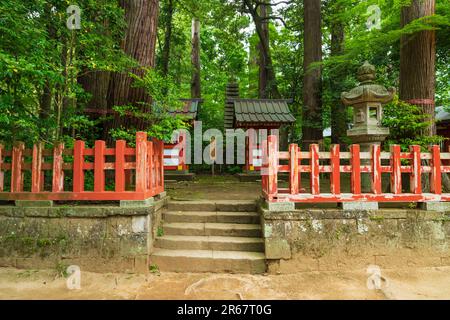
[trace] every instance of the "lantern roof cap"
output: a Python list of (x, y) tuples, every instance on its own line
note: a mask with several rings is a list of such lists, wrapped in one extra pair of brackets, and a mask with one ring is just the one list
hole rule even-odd
[(373, 83), (376, 78), (376, 71), (375, 66), (371, 65), (368, 61), (365, 61), (363, 65), (358, 68), (357, 74), (357, 78), (360, 82), (359, 86), (352, 89), (348, 92), (343, 92), (341, 95), (341, 99), (344, 105), (351, 106), (356, 104), (372, 102), (380, 103), (384, 104), (388, 103), (393, 100), (395, 92), (395, 88), (391, 88), (387, 89), (384, 86)]

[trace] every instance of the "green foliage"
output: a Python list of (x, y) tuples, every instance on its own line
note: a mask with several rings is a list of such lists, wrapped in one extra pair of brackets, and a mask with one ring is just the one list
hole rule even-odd
[(66, 278), (70, 275), (67, 272), (67, 268), (70, 266), (65, 263), (61, 261), (58, 261), (55, 266), (55, 270), (57, 278), (58, 277)]
[[(91, 96), (84, 91), (79, 79), (99, 71), (126, 72), (137, 63), (125, 55), (120, 46), (126, 27), (124, 12), (117, 0), (78, 0), (76, 4), (81, 7), (81, 30), (69, 30), (66, 25), (68, 1), (52, 0), (2, 0), (0, 4), (0, 139), (10, 143), (12, 137), (30, 144), (41, 139), (49, 145), (60, 140), (71, 146), (73, 139), (83, 139), (89, 142), (102, 136), (102, 123), (85, 115), (84, 109)], [(132, 115), (148, 122), (147, 133), (159, 139), (169, 140), (173, 130), (187, 127), (183, 118), (170, 116), (169, 111), (180, 108), (179, 98), (189, 98), (192, 69), (191, 58), (191, 21), (194, 16), (201, 21), (201, 74), (203, 103), (199, 116), (205, 130), (211, 128), (223, 128), (226, 83), (232, 78), (240, 84), (241, 97), (256, 98), (258, 93), (258, 40), (250, 16), (243, 12), (242, 0), (174, 0), (175, 8), (173, 16), (169, 72), (168, 77), (160, 75), (167, 9), (167, 0), (160, 0), (160, 19), (155, 70), (147, 70), (143, 77), (134, 77), (134, 85), (145, 88), (155, 102), (151, 112), (144, 112), (140, 105), (114, 107), (123, 116)], [(323, 88), (322, 94), (323, 108), (322, 118), (317, 127), (329, 127), (331, 122), (331, 107), (340, 100), (340, 93), (356, 85), (355, 72), (362, 61), (368, 60), (377, 67), (378, 82), (386, 86), (398, 87), (400, 37), (422, 30), (436, 30), (437, 46), (436, 75), (436, 105), (450, 106), (450, 1), (436, 0), (436, 15), (416, 20), (403, 28), (400, 27), (401, 7), (409, 4), (410, 0), (322, 0), (323, 63), (316, 65), (322, 68)], [(303, 1), (283, 1), (270, 15), (280, 18), (269, 20), (271, 52), (279, 90), (283, 98), (293, 98), (291, 109), (298, 120), (290, 129), (290, 141), (300, 142), (301, 132), (303, 61)], [(397, 101), (387, 107), (384, 121), (391, 129), (390, 141), (404, 144), (419, 143), (425, 145), (437, 140), (420, 135), (425, 126), (416, 110)], [(344, 23), (345, 34), (342, 54), (331, 56), (331, 36), (336, 22)], [(381, 9), (381, 29), (367, 30), (368, 6), (377, 4)], [(114, 139), (125, 139), (132, 143), (136, 132), (134, 128), (114, 128), (110, 133)], [(349, 119), (350, 111), (342, 117)]]
[[(437, 105), (448, 105), (450, 100), (449, 56), (450, 46), (450, 39), (448, 35), (450, 31), (450, 2), (446, 0), (436, 0), (436, 15), (415, 20), (402, 29), (400, 20), (402, 7), (410, 4), (411, 0), (369, 0), (365, 1), (347, 0), (326, 0), (323, 7), (324, 15), (324, 60), (322, 65), (323, 69), (324, 89), (323, 94), (324, 110), (329, 110), (331, 104), (339, 100), (340, 93), (353, 87), (356, 83), (354, 79), (357, 67), (366, 59), (377, 67), (377, 82), (388, 87), (398, 87), (400, 56), (400, 40), (403, 35), (410, 34), (423, 30), (436, 30), (437, 38), (437, 74), (436, 97)], [(330, 56), (331, 42), (331, 34), (335, 22), (342, 22), (345, 28), (345, 38), (342, 55)], [(378, 5), (381, 10), (381, 29), (373, 29), (369, 31), (365, 25), (369, 14), (367, 10), (370, 5)], [(341, 80), (333, 83), (329, 80), (337, 76)]]
[(227, 166), (226, 168), (226, 172), (230, 174), (234, 174), (233, 175), (238, 173), (242, 173), (242, 167), (240, 166)]
[(164, 229), (160, 226), (158, 226), (157, 231), (157, 236), (160, 237), (164, 236)]
[(143, 77), (139, 77), (133, 74), (129, 74), (135, 79), (134, 86), (137, 87), (143, 87), (156, 103), (158, 113), (160, 113), (171, 110), (179, 109), (182, 107), (182, 103), (179, 100), (179, 89), (170, 76), (166, 77), (162, 76), (159, 72), (153, 69), (146, 69)]
[(439, 136), (428, 136), (423, 133), (430, 125), (427, 115), (423, 113), (420, 107), (403, 102), (396, 97), (394, 101), (384, 107), (384, 111), (382, 124), (390, 129), (390, 135), (387, 137), (385, 145), (398, 144), (401, 146), (402, 150), (407, 151), (410, 145), (420, 145), (425, 149), (432, 144), (438, 144), (442, 142), (443, 138)]
[[(175, 116), (170, 114), (169, 111), (174, 111), (179, 110), (184, 106), (179, 99), (179, 91), (170, 76), (164, 77), (157, 71), (153, 69), (147, 69), (143, 77), (139, 77), (133, 74), (129, 74), (135, 79), (134, 86), (144, 88), (154, 100), (152, 108), (152, 112), (147, 112), (143, 110), (142, 106), (131, 105), (121, 106), (115, 106), (113, 109), (121, 116), (128, 116), (132, 115), (135, 118), (144, 120), (148, 125), (146, 130), (149, 136), (165, 141), (171, 141), (173, 131), (180, 129), (187, 129), (186, 119), (179, 115)], [(127, 128), (114, 128), (110, 131), (110, 135), (115, 139), (122, 139), (126, 140), (131, 144), (134, 142), (137, 129), (131, 127)]]
[(155, 274), (159, 276), (160, 275), (160, 271), (158, 265), (154, 264), (151, 264), (149, 267), (149, 269), (150, 273)]
[[(81, 9), (82, 30), (69, 30), (65, 24), (68, 17), (66, 12), (69, 2), (56, 0), (31, 0), (26, 2), (17, 0), (5, 0), (0, 3), (0, 32), (1, 36), (0, 47), (0, 140), (10, 141), (12, 136), (29, 144), (39, 140), (51, 143), (57, 140), (64, 140), (66, 135), (81, 138), (90, 138), (92, 130), (96, 124), (81, 113), (87, 97), (77, 80), (78, 76), (101, 70), (121, 70), (132, 63), (117, 46), (124, 27), (123, 10), (119, 8), (117, 1), (111, 0), (94, 1), (90, 0), (81, 0), (76, 3)], [(105, 25), (107, 19), (109, 24)]]

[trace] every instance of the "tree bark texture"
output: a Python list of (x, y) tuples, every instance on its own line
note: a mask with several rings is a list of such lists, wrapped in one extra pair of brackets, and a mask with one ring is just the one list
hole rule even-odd
[(200, 49), (200, 22), (197, 18), (193, 18), (192, 23), (192, 43), (191, 60), (193, 71), (192, 69), (191, 92), (191, 98), (201, 98), (201, 72)]
[[(259, 98), (266, 98), (268, 95), (268, 88), (270, 91), (270, 86), (268, 82), (269, 75), (267, 67), (267, 62), (265, 58), (266, 56), (264, 53), (264, 48), (269, 48), (270, 44), (269, 36), (270, 38), (268, 22), (267, 20), (262, 20), (261, 30), (263, 37), (261, 37), (258, 45), (259, 53), (259, 62), (258, 60), (259, 68)], [(268, 16), (267, 9), (266, 5), (261, 5), (259, 9), (260, 9), (260, 13), (261, 18), (266, 19)]]
[[(259, 88), (260, 88), (259, 92), (260, 98), (266, 98), (279, 99), (281, 96), (278, 89), (275, 72), (273, 67), (273, 63), (271, 55), (268, 28), (268, 17), (263, 17), (257, 8), (253, 3), (252, 0), (244, 0), (245, 7), (252, 17), (259, 40), (260, 56), (259, 60), (260, 74), (264, 72), (265, 78), (265, 90), (261, 90), (263, 86), (260, 82)], [(266, 7), (266, 13), (268, 5), (260, 5), (260, 7)], [(270, 3), (268, 0), (264, 3)]]
[[(53, 89), (49, 79), (46, 79), (43, 86), (41, 95), (40, 100), (40, 106), (39, 115), (40, 119), (45, 119), (49, 118), (52, 112), (52, 107)], [(56, 30), (52, 21), (51, 20), (47, 23), (46, 27), (49, 39), (56, 39)], [(45, 7), (44, 12), (47, 17), (52, 17), (51, 10), (51, 4), (47, 4)]]
[(78, 78), (78, 82), (83, 88), (87, 92), (91, 94), (91, 97), (86, 106), (88, 109), (97, 111), (99, 115), (100, 114), (106, 114), (107, 110), (107, 101), (108, 91), (110, 76), (110, 72), (104, 71), (91, 71), (93, 72), (88, 72)]
[[(402, 36), (401, 40), (400, 57), (400, 90), (399, 95), (400, 99), (407, 102), (421, 107), (424, 113), (428, 115), (427, 120), (433, 122), (424, 133), (426, 135), (436, 135), (436, 128), (434, 122), (435, 105), (434, 101), (435, 95), (435, 71), (436, 49), (435, 31), (431, 30), (428, 30)], [(401, 27), (405, 26), (414, 20), (423, 17), (433, 15), (435, 11), (435, 0), (412, 0), (411, 5), (402, 7), (401, 14)]]
[(169, 72), (170, 54), (171, 48), (171, 44), (173, 25), (173, 16), (175, 8), (174, 4), (174, 0), (168, 0), (166, 16), (165, 27), (165, 39), (162, 54), (162, 75), (167, 76)]
[[(121, 45), (125, 53), (135, 60), (140, 66), (126, 72), (113, 74), (109, 85), (108, 102), (108, 109), (110, 110), (115, 106), (132, 105), (138, 107), (140, 111), (147, 112), (151, 111), (151, 106), (152, 98), (149, 96), (144, 88), (133, 87), (133, 79), (128, 75), (130, 71), (138, 76), (143, 76), (145, 72), (143, 68), (151, 68), (155, 66), (155, 54), (159, 9), (159, 0), (120, 0), (121, 7), (125, 9), (125, 17), (127, 24), (127, 28), (126, 33)], [(142, 131), (148, 124), (142, 119), (135, 118), (131, 116), (122, 117), (115, 113), (114, 119), (111, 123), (113, 128), (129, 128), (134, 127)]]
[(322, 119), (322, 92), (321, 67), (312, 67), (313, 63), (322, 62), (322, 43), (321, 20), (321, 0), (304, 0), (304, 62), (303, 64), (305, 73), (303, 87), (303, 114), (302, 133), (303, 147), (308, 148), (309, 144), (316, 143), (323, 138)]
[[(346, 137), (347, 125), (347, 116), (346, 109), (341, 100), (340, 95), (344, 89), (342, 84), (345, 77), (345, 70), (338, 69), (340, 70), (333, 70), (330, 76), (330, 86), (333, 93), (333, 97), (331, 107), (331, 131), (332, 133), (331, 140), (333, 144), (338, 144), (345, 146), (341, 138)], [(337, 16), (331, 23), (331, 56), (337, 56), (343, 53), (344, 49), (344, 43), (345, 35), (343, 22)]]

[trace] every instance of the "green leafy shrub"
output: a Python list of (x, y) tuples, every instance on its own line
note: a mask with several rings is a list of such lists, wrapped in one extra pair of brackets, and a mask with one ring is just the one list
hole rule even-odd
[(410, 145), (419, 145), (424, 149), (433, 144), (440, 144), (445, 138), (436, 135), (432, 136), (424, 135), (424, 131), (429, 127), (431, 121), (427, 121), (427, 115), (423, 113), (420, 107), (403, 102), (396, 96), (393, 101), (385, 106), (382, 124), (390, 129), (390, 133), (385, 142), (386, 149), (392, 144), (396, 144), (400, 145), (403, 151), (408, 151)]

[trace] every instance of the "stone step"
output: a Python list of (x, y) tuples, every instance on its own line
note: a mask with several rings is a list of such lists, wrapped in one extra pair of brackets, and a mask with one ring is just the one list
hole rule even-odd
[(246, 224), (224, 223), (166, 223), (163, 225), (164, 235), (176, 235), (199, 236), (223, 236), (246, 237), (261, 237), (261, 226), (258, 224)]
[(195, 250), (213, 250), (236, 251), (264, 252), (264, 242), (262, 238), (238, 237), (212, 236), (192, 236), (170, 235), (166, 235), (156, 238), (155, 247), (164, 249)]
[(170, 201), (168, 205), (168, 210), (171, 211), (192, 211), (190, 212), (207, 211), (212, 212), (216, 211), (229, 212), (254, 212), (257, 210), (255, 201), (235, 200), (197, 200), (195, 201)]
[(150, 263), (156, 265), (161, 271), (182, 272), (200, 272), (235, 273), (249, 273), (253, 274), (260, 273), (264, 273), (266, 269), (265, 257), (263, 253), (255, 252), (224, 251), (206, 250), (170, 250), (157, 248), (150, 257)]
[(196, 223), (200, 222), (221, 223), (235, 223), (252, 224), (256, 224), (260, 222), (260, 218), (258, 213), (252, 212), (220, 212), (196, 211), (192, 212), (188, 211), (171, 211), (163, 213), (163, 217), (164, 221), (168, 223), (181, 222), (187, 222)]

